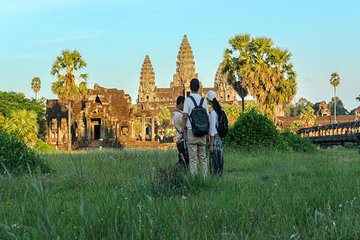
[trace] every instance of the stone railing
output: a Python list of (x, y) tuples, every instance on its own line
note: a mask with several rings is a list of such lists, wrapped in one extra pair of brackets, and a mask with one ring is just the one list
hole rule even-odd
[(316, 137), (330, 136), (349, 135), (358, 135), (359, 132), (360, 134), (360, 121), (356, 121), (358, 122), (353, 122), (343, 123), (333, 124), (322, 126), (320, 126), (305, 128), (298, 130), (298, 134), (300, 134), (302, 138), (303, 137), (307, 137), (311, 138)]

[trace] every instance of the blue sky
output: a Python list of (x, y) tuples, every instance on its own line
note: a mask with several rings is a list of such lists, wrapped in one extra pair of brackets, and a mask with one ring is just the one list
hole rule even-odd
[(331, 72), (338, 72), (341, 79), (338, 94), (350, 111), (360, 104), (355, 99), (360, 93), (360, 1), (355, 0), (279, 1), (253, 1), (249, 0), (227, 1), (187, 1), (105, 0), (101, 1), (77, 0), (49, 0), (0, 0), (0, 90), (23, 92), (30, 97), (34, 95), (30, 87), (31, 78), (38, 75), (42, 81), (42, 88), (38, 96), (53, 98), (50, 87), (54, 79), (50, 74), (50, 69), (53, 62), (63, 49), (79, 50), (88, 64), (89, 81), (88, 86), (92, 88), (95, 82), (105, 87), (113, 87), (124, 90), (132, 96), (132, 102), (136, 102), (141, 66), (146, 54), (150, 56), (155, 72), (156, 82), (159, 87), (168, 87), (176, 68), (176, 58), (183, 35), (187, 34), (193, 49), (199, 79), (207, 86), (213, 85), (215, 73), (222, 58), (224, 49), (228, 46), (228, 39), (239, 33), (248, 33), (254, 36), (266, 36), (271, 38), (277, 46), (288, 49), (293, 55), (292, 61), (297, 74), (298, 91), (295, 100), (304, 97), (314, 102), (324, 100), (329, 101), (333, 93), (329, 80)]

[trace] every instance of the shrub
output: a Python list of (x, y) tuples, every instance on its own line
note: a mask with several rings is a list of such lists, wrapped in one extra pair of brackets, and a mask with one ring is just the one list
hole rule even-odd
[(54, 152), (56, 149), (53, 147), (48, 145), (43, 141), (41, 139), (37, 139), (36, 145), (35, 146), (35, 150), (42, 153)]
[(287, 130), (279, 134), (281, 137), (292, 150), (299, 152), (315, 152), (316, 150), (316, 148), (314, 144), (307, 138), (303, 138), (297, 134), (295, 134), (291, 132), (288, 130)]
[(282, 141), (274, 123), (268, 118), (260, 114), (253, 109), (245, 113), (240, 116), (235, 123), (229, 130), (227, 137), (225, 139), (225, 144), (233, 148), (246, 150), (263, 149), (271, 148), (278, 149), (282, 150), (287, 148), (287, 145)]
[(0, 174), (8, 174), (6, 175), (14, 174), (33, 173), (38, 171), (45, 172), (49, 172), (50, 170), (49, 166), (45, 163), (35, 151), (31, 149), (23, 142), (19, 140), (13, 135), (6, 133), (0, 126)]

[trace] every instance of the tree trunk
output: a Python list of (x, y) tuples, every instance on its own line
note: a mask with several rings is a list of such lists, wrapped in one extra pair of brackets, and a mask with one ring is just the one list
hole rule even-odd
[(37, 92), (35, 92), (35, 100), (37, 100)]
[(242, 96), (241, 98), (242, 100), (242, 113), (244, 113), (245, 107), (245, 103), (244, 98), (246, 98)]
[(71, 129), (71, 113), (72, 109), (71, 106), (71, 102), (69, 99), (68, 104), (68, 151), (71, 151), (72, 140)]
[(336, 98), (336, 87), (334, 87), (334, 122), (337, 123), (336, 118), (336, 101), (337, 103)]

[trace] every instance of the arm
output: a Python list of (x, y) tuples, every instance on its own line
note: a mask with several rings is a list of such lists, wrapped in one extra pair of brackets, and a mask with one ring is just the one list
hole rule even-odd
[(181, 133), (183, 137), (184, 133), (184, 132), (186, 125), (188, 117), (188, 114), (187, 113), (183, 113), (182, 120), (181, 129)]

